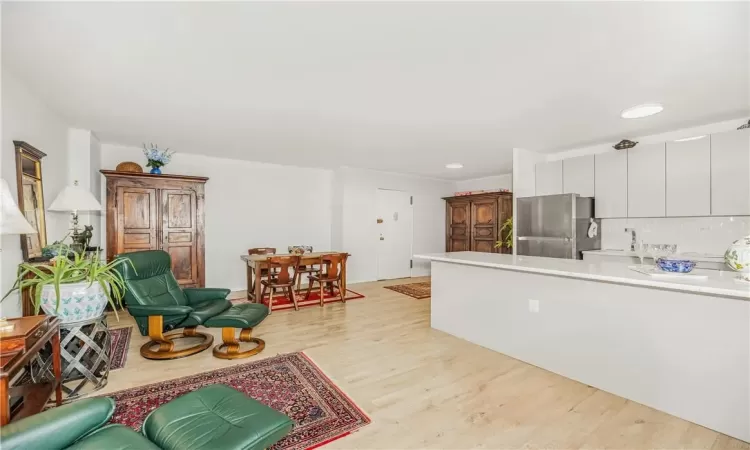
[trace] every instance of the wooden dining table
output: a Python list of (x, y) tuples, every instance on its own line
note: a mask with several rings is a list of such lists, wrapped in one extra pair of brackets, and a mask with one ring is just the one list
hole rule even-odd
[[(254, 302), (261, 297), (261, 273), (263, 269), (268, 269), (269, 266), (267, 261), (269, 257), (278, 256), (292, 256), (289, 254), (276, 254), (272, 255), (266, 254), (261, 254), (257, 255), (241, 255), (240, 257), (245, 263), (247, 267), (247, 299)], [(325, 251), (323, 252), (315, 252), (305, 253), (300, 256), (300, 265), (305, 265), (320, 264), (320, 257), (331, 254), (343, 253), (341, 252)], [(346, 262), (342, 263), (341, 282), (341, 288), (345, 294), (347, 285), (346, 278)], [(253, 292), (253, 280), (256, 280), (255, 286)]]

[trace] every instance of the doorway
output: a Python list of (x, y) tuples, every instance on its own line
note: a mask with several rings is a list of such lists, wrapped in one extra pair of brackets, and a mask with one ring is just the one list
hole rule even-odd
[(379, 280), (402, 278), (407, 278), (411, 276), (412, 258), (413, 222), (412, 197), (409, 193), (395, 190), (377, 189), (376, 195), (377, 215), (377, 267)]

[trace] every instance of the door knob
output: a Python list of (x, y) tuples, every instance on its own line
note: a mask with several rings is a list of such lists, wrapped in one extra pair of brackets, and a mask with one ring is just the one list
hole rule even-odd
[(381, 234), (379, 240), (383, 241), (384, 239), (384, 238)]

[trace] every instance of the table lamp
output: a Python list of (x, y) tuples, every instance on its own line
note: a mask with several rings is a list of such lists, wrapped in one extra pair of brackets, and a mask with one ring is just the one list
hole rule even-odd
[[(0, 179), (0, 235), (25, 234), (30, 234), (37, 233), (37, 230), (28, 222), (23, 214), (19, 209), (12, 195), (8, 184), (4, 179)], [(4, 316), (0, 320), (0, 333), (12, 331), (14, 327), (14, 323), (9, 323)]]
[(85, 240), (79, 232), (78, 215), (78, 211), (100, 211), (102, 207), (91, 192), (79, 186), (77, 179), (72, 186), (66, 186), (57, 196), (48, 209), (50, 211), (58, 211), (71, 212), (72, 216), (72, 239), (74, 243), (73, 248), (80, 246), (79, 253), (86, 250)]

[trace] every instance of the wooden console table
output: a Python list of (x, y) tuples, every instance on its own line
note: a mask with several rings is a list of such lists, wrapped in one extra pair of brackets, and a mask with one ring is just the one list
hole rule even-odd
[[(60, 350), (60, 320), (53, 316), (36, 315), (7, 320), (15, 326), (13, 330), (0, 333), (0, 426), (24, 418), (42, 411), (53, 391), (55, 392), (55, 401), (58, 406), (62, 404), (61, 367)], [(51, 345), (53, 360), (53, 370), (55, 379), (50, 382), (26, 384), (18, 386), (10, 386), (11, 381), (21, 369), (27, 366), (48, 343)], [(11, 405), (11, 398), (21, 398), (21, 402), (15, 405)]]

